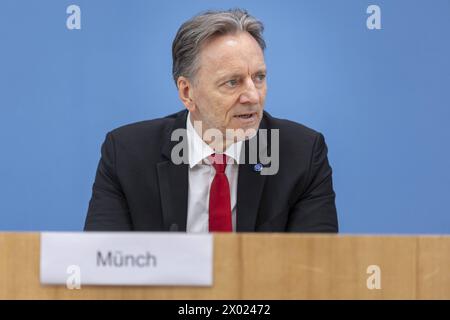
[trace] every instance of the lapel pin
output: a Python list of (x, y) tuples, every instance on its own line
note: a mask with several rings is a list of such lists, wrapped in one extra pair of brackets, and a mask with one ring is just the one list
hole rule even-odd
[(256, 172), (261, 172), (263, 168), (263, 165), (261, 163), (257, 163), (256, 165), (255, 163), (253, 170)]

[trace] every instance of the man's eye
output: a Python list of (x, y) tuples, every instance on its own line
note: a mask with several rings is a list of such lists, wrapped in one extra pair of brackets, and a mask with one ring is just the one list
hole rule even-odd
[(259, 74), (256, 76), (256, 80), (260, 82), (264, 81), (266, 77), (266, 75), (264, 74)]
[(235, 87), (238, 83), (239, 82), (235, 79), (234, 79), (227, 81), (225, 84), (229, 87)]

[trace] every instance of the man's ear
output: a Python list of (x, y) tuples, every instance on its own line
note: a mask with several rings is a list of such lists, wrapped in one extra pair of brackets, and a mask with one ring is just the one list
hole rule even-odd
[(180, 76), (177, 80), (177, 84), (179, 96), (180, 99), (188, 110), (191, 112), (194, 112), (196, 108), (195, 109), (195, 104), (193, 100), (193, 86), (191, 82), (186, 77)]

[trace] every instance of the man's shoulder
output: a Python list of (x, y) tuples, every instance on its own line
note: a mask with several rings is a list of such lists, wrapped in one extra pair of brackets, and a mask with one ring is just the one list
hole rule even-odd
[(319, 132), (300, 123), (290, 120), (277, 118), (267, 115), (266, 120), (268, 130), (269, 129), (279, 129), (278, 139), (279, 143), (278, 145), (279, 149), (281, 165), (288, 168), (301, 166), (303, 164), (310, 163), (313, 154), (323, 151), (327, 152), (324, 136)]

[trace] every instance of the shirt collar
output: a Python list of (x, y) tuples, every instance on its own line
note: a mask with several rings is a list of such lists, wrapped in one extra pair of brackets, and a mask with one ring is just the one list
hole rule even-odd
[[(199, 163), (205, 158), (205, 162), (209, 163), (207, 158), (215, 152), (209, 145), (204, 142), (200, 136), (195, 130), (191, 121), (190, 112), (188, 112), (186, 123), (188, 145), (189, 163), (190, 168), (192, 168)], [(224, 153), (229, 157), (233, 159), (235, 163), (239, 164), (241, 150), (243, 141), (239, 141), (229, 146)]]

